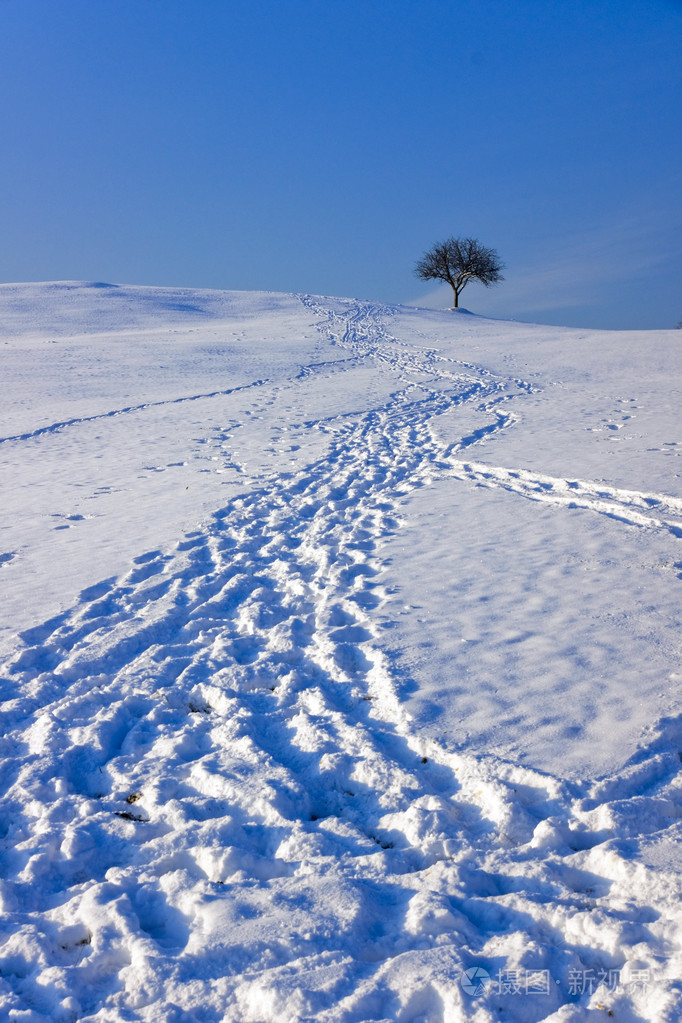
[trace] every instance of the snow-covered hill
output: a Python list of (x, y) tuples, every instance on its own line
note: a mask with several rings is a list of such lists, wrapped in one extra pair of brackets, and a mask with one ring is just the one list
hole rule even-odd
[(567, 1021), (591, 1019), (678, 1021), (682, 1010), (680, 614), (682, 517), (681, 333), (587, 332), (331, 298), (60, 283), (0, 286), (1, 413), (0, 828), (0, 1012), (16, 1021), (345, 1021)]

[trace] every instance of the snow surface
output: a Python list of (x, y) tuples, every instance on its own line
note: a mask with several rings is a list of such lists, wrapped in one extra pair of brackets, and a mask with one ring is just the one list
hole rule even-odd
[(0, 1014), (15, 1021), (403, 1021), (678, 1021), (682, 1015), (680, 614), (682, 515), (680, 332), (595, 332), (495, 321), (474, 316), (319, 297), (63, 283), (0, 286), (2, 384), (0, 550), (1, 624)]

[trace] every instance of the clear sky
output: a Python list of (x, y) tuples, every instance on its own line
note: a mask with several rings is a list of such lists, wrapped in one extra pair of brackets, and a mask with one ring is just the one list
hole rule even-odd
[(629, 328), (674, 327), (682, 315), (682, 0), (58, 0), (0, 0), (0, 281), (84, 279), (128, 283), (312, 292), (418, 304), (449, 305), (449, 291), (434, 291), (413, 276), (414, 263), (432, 243), (450, 235), (473, 236), (496, 250), (506, 265), (505, 282), (490, 291), (472, 283), (460, 299), (463, 306), (490, 315), (582, 326)]

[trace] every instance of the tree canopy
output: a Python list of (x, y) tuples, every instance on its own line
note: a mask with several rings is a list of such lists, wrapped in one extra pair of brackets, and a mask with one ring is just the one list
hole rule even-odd
[(458, 308), (460, 293), (469, 281), (476, 280), (488, 287), (504, 279), (500, 271), (504, 265), (499, 259), (496, 250), (485, 247), (475, 239), (450, 237), (445, 241), (434, 245), (416, 264), (414, 272), (420, 279), (427, 280), (436, 279), (449, 283), (454, 293), (454, 308)]

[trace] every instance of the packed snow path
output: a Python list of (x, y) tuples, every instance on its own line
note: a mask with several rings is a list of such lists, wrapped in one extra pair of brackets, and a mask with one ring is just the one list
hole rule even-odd
[[(129, 571), (86, 588), (74, 606), (23, 632), (20, 649), (2, 668), (2, 930), (0, 936), (0, 1008), (16, 1021), (365, 1021), (562, 1021), (590, 1019), (678, 1020), (681, 1010), (680, 877), (667, 855), (680, 833), (682, 724), (671, 718), (618, 774), (593, 783), (567, 780), (429, 738), (400, 697), (400, 672), (387, 647), (382, 610), (393, 595), (382, 551), (401, 529), (404, 496), (433, 485), (499, 488), (563, 510), (607, 516), (621, 529), (644, 529), (677, 543), (682, 534), (682, 501), (677, 497), (488, 463), (474, 457), (479, 441), (514, 427), (516, 412), (535, 385), (391, 336), (388, 308), (301, 298), (331, 358), (301, 366), (286, 383), (257, 379), (258, 406), (284, 408), (288, 394), (310, 375), (327, 379), (364, 364), (396, 381), (388, 398), (368, 410), (335, 412), (304, 422), (324, 440), (323, 452), (301, 467), (262, 475), (176, 544), (139, 553)], [(444, 439), (437, 422), (466, 409), (461, 437)], [(5, 438), (7, 445), (39, 440), (49, 425)], [(63, 433), (80, 428), (77, 417), (54, 425)], [(665, 850), (660, 858), (640, 855), (652, 845)]]

